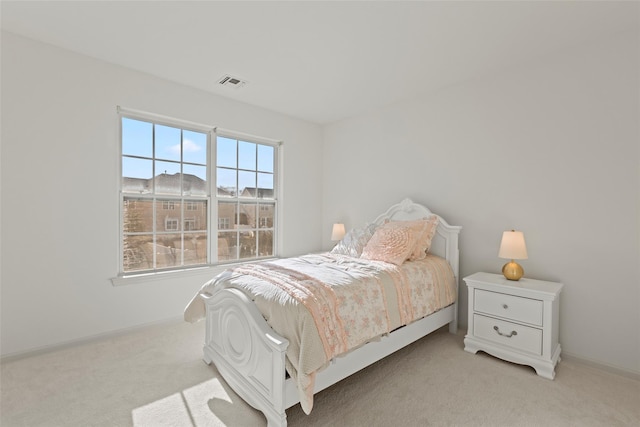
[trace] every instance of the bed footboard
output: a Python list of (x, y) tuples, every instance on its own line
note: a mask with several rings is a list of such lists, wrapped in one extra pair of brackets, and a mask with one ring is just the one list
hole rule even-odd
[(213, 363), (230, 387), (250, 405), (264, 413), (267, 419), (269, 427), (286, 426), (286, 418), (284, 398), (285, 382), (285, 355), (289, 342), (271, 329), (253, 303), (238, 289), (221, 289), (205, 300), (207, 314), (204, 353), (204, 359), (207, 364)]

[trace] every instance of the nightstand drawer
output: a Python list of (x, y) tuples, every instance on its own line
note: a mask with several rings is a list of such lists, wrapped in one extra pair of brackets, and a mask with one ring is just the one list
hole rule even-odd
[(503, 321), (480, 315), (474, 313), (474, 336), (530, 353), (538, 356), (542, 354), (542, 331), (538, 329)]
[(539, 326), (543, 326), (543, 301), (532, 299), (477, 289), (475, 291), (474, 310), (480, 312), (530, 324)]

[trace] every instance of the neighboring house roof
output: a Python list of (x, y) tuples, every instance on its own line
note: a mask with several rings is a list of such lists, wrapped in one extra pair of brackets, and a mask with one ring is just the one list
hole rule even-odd
[(123, 177), (123, 191), (128, 193), (130, 192), (143, 194), (152, 192), (153, 187), (155, 183), (156, 193), (175, 194), (180, 191), (181, 185), (186, 195), (207, 195), (207, 182), (192, 174), (183, 174), (179, 173), (171, 174), (162, 173), (153, 178), (146, 179), (140, 178)]
[[(146, 179), (142, 178), (123, 177), (122, 188), (124, 192), (129, 193), (147, 194), (152, 192), (154, 184), (157, 194), (177, 194), (182, 183), (185, 195), (207, 195), (207, 190), (206, 181), (192, 174), (179, 174), (181, 173), (170, 174), (162, 173), (153, 178)], [(274, 190), (270, 188), (265, 188), (247, 187), (241, 192), (241, 197), (261, 198), (272, 199), (274, 196)], [(222, 195), (235, 196), (234, 189), (220, 187), (216, 190), (218, 195)]]
[(253, 197), (262, 198), (273, 198), (274, 193), (273, 189), (266, 188), (246, 187), (243, 191), (241, 195), (246, 197), (247, 196)]
[(127, 177), (123, 177), (122, 186), (122, 191), (129, 193), (142, 193), (140, 194), (149, 193), (151, 190), (149, 184), (150, 179), (135, 178)]
[(228, 196), (233, 197), (235, 194), (235, 192), (233, 188), (219, 187), (217, 189), (217, 194), (220, 195)]

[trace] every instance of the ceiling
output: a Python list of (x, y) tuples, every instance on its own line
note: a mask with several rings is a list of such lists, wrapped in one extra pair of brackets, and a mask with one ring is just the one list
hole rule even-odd
[[(508, 2), (452, 1), (322, 2), (114, 1), (107, 2), (11, 1), (2, 0), (1, 5), (1, 25), (4, 30), (240, 101), (320, 124), (330, 123), (506, 68), (523, 66), (544, 56), (556, 54), (564, 49), (632, 29), (638, 32), (640, 2)], [(240, 89), (218, 85), (217, 81), (227, 73), (249, 82)]]

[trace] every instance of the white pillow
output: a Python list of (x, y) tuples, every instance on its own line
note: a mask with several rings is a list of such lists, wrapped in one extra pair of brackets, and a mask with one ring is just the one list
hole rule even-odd
[(345, 255), (357, 258), (360, 257), (364, 248), (374, 234), (376, 228), (376, 224), (369, 224), (361, 228), (355, 228), (349, 231), (343, 238), (329, 253)]

